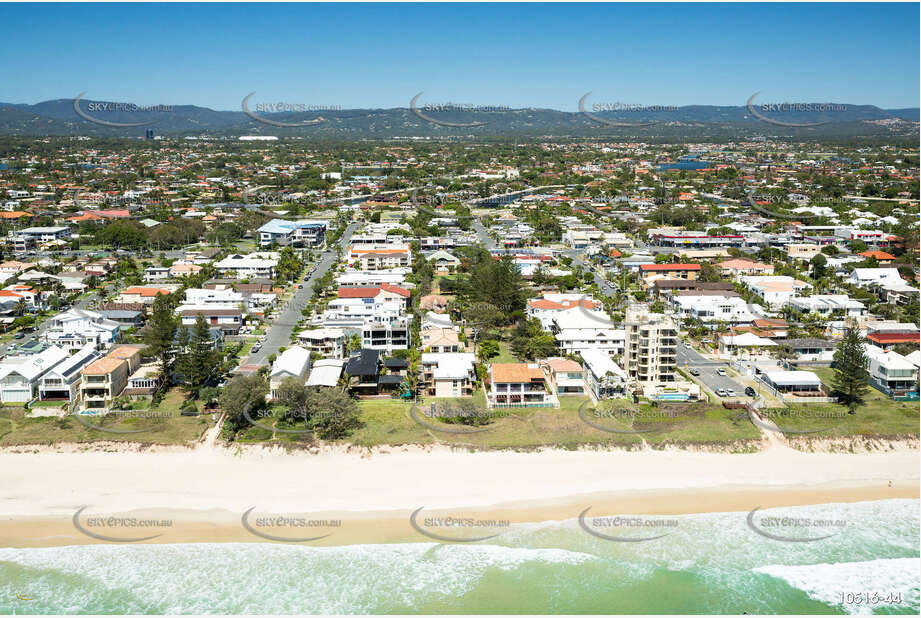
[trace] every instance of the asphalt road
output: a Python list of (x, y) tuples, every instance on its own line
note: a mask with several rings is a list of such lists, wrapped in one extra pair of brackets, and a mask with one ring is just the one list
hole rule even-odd
[[(297, 284), (304, 287), (295, 290), (294, 296), (289, 300), (280, 315), (274, 319), (258, 352), (250, 354), (241, 364), (258, 365), (268, 365), (268, 355), (277, 354), (281, 346), (290, 346), (290, 337), (302, 316), (302, 312), (314, 294), (313, 284), (337, 263), (336, 254), (334, 248), (322, 254), (313, 275)], [(351, 237), (359, 224), (353, 223), (346, 229), (338, 244), (345, 249), (348, 245)]]
[(564, 254), (571, 258), (574, 264), (579, 266), (593, 274), (595, 284), (596, 284), (605, 296), (612, 297), (615, 292), (615, 290), (611, 283), (600, 276), (593, 266), (583, 261), (581, 251), (575, 250), (565, 251)]
[(700, 375), (693, 378), (703, 383), (711, 390), (715, 392), (720, 388), (734, 390), (737, 397), (744, 397), (744, 386), (727, 376), (722, 376), (717, 373), (718, 368), (728, 369), (728, 364), (722, 361), (707, 359), (683, 343), (679, 343), (676, 356), (676, 361), (678, 368), (686, 370), (693, 368), (699, 370)]
[(482, 244), (490, 251), (497, 249), (498, 247), (497, 243), (490, 237), (486, 229), (478, 219), (474, 219), (471, 226), (476, 233), (481, 244)]

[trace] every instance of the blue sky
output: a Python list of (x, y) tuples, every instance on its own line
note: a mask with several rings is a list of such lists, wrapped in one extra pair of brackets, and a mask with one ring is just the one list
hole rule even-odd
[(576, 112), (578, 99), (591, 90), (590, 103), (742, 105), (755, 91), (761, 91), (758, 102), (834, 102), (895, 108), (919, 106), (919, 4), (335, 4), (0, 4), (0, 67), (0, 102), (30, 103), (75, 96), (86, 90), (88, 99), (154, 104), (191, 104), (238, 111), (243, 97), (256, 90), (252, 103), (273, 101), (344, 107), (407, 107), (414, 94), (425, 90), (419, 104), (448, 102), (517, 107), (546, 107)]

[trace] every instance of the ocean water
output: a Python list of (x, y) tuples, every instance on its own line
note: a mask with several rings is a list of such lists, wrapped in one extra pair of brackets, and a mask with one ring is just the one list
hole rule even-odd
[[(377, 613), (776, 613), (919, 614), (919, 503), (916, 499), (882, 501), (762, 510), (758, 515), (845, 521), (830, 538), (812, 542), (783, 542), (758, 535), (747, 526), (745, 513), (719, 513), (678, 516), (663, 538), (645, 542), (612, 542), (587, 534), (576, 520), (515, 525), (498, 537), (478, 544), (419, 543), (317, 547), (269, 543), (75, 546), (34, 549), (0, 549), (0, 613), (176, 614), (193, 613)], [(842, 603), (841, 593), (879, 594), (877, 604)], [(902, 596), (900, 604), (881, 602), (889, 594)]]

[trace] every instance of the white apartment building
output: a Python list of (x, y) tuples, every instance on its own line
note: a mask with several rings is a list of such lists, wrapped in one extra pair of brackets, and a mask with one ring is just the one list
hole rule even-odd
[(411, 317), (406, 316), (388, 318), (377, 318), (366, 320), (362, 327), (362, 347), (390, 352), (397, 349), (408, 349), (410, 341), (410, 327)]
[(624, 356), (625, 362), (625, 370), (630, 380), (643, 384), (657, 384), (675, 381), (678, 328), (672, 318), (663, 314), (649, 312), (648, 306), (641, 304), (633, 304), (628, 307), (625, 317), (626, 347)]

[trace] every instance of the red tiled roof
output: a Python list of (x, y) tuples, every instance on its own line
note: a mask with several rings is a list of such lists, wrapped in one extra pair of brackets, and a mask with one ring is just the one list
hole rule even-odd
[(650, 271), (671, 271), (676, 270), (697, 271), (701, 270), (700, 264), (644, 264), (640, 266), (641, 270)]
[(889, 344), (908, 343), (919, 342), (921, 339), (921, 334), (918, 332), (907, 332), (905, 333), (875, 333), (867, 335), (868, 340), (881, 344)]

